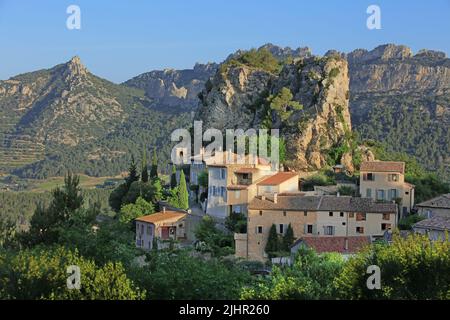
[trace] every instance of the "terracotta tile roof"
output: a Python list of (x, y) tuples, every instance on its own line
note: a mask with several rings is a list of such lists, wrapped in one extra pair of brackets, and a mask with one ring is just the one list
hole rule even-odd
[(234, 173), (242, 173), (240, 174), (252, 173), (256, 172), (260, 169), (256, 168), (247, 167), (243, 167), (241, 168), (240, 168), (234, 171)]
[(425, 201), (416, 205), (419, 207), (428, 207), (441, 208), (445, 208), (450, 209), (450, 193), (448, 194), (444, 194), (430, 200)]
[(205, 163), (209, 166), (217, 166), (221, 167), (232, 166), (242, 166), (261, 165), (265, 165), (269, 167), (270, 163), (267, 159), (260, 157), (256, 157), (256, 161), (251, 155), (245, 155), (242, 160), (239, 155), (233, 152), (229, 153), (230, 152), (217, 152), (215, 155), (205, 159)]
[(397, 205), (393, 203), (379, 203), (370, 198), (363, 198), (344, 196), (303, 196), (299, 195), (291, 196), (285, 196), (281, 194), (277, 198), (277, 203), (274, 203), (272, 199), (267, 198), (263, 201), (261, 197), (255, 197), (249, 204), (248, 208), (254, 210), (269, 210), (302, 211), (333, 211), (354, 212), (377, 213), (397, 213)]
[(244, 190), (248, 188), (250, 186), (246, 185), (231, 185), (227, 186), (227, 189), (230, 190)]
[(184, 213), (173, 211), (168, 211), (164, 212), (160, 212), (149, 215), (143, 216), (135, 219), (136, 221), (140, 221), (150, 223), (155, 223), (162, 222), (168, 220), (179, 220), (186, 217), (186, 214)]
[(279, 172), (267, 178), (258, 183), (258, 185), (278, 185), (292, 178), (297, 176), (298, 178), (298, 174), (294, 172)]
[(371, 161), (369, 162), (363, 162), (360, 167), (360, 171), (375, 172), (396, 172), (404, 174), (405, 172), (405, 163), (403, 162), (385, 161)]
[(450, 217), (449, 217), (436, 216), (429, 219), (426, 219), (418, 222), (412, 227), (417, 228), (421, 228), (439, 230), (446, 230), (450, 231)]
[[(357, 252), (363, 248), (371, 243), (370, 237), (364, 236), (347, 236), (349, 237), (341, 236), (310, 236), (306, 237), (303, 237), (296, 241), (293, 246), (300, 244), (304, 244), (308, 247), (312, 248), (318, 253), (334, 252), (343, 253), (353, 253)], [(346, 247), (346, 238), (347, 240), (347, 250)]]

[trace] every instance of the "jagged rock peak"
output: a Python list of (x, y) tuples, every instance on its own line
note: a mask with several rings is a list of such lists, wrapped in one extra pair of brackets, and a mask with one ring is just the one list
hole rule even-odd
[(67, 70), (68, 70), (70, 74), (75, 75), (80, 75), (78, 76), (86, 75), (88, 72), (87, 68), (83, 65), (79, 56), (73, 56), (66, 64)]
[(349, 53), (348, 56), (349, 61), (356, 59), (362, 62), (374, 60), (384, 60), (384, 61), (392, 59), (404, 59), (411, 58), (413, 55), (412, 51), (409, 47), (402, 45), (389, 44), (385, 44), (377, 47), (370, 51), (363, 49), (357, 49)]

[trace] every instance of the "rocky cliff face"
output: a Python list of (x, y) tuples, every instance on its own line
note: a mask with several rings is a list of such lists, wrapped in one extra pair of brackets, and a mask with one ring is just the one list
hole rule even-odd
[(447, 59), (445, 53), (428, 50), (423, 50), (414, 55), (410, 48), (404, 46), (388, 45), (384, 45), (378, 47), (371, 51), (363, 50), (359, 49), (352, 52), (347, 55), (351, 77), (350, 84), (352, 93), (369, 92), (403, 92), (433, 90), (437, 92), (440, 90), (448, 90), (450, 87), (450, 59)]
[(422, 50), (415, 54), (408, 47), (389, 44), (380, 46), (370, 51), (358, 49), (344, 56), (348, 59), (350, 78), (350, 109), (354, 126), (363, 138), (384, 142), (391, 151), (406, 152), (415, 156), (424, 166), (447, 176), (450, 181), (450, 61), (443, 52), (428, 50)]
[[(284, 65), (279, 74), (274, 74), (259, 68), (254, 68), (244, 65), (225, 65), (219, 69), (209, 85), (200, 93), (201, 103), (196, 117), (204, 122), (204, 128), (213, 127), (222, 130), (232, 128), (260, 128), (264, 122), (270, 121), (272, 128), (279, 128), (281, 135), (285, 138), (288, 158), (286, 163), (290, 170), (313, 170), (322, 168), (329, 162), (327, 151), (345, 144), (348, 137), (351, 133), (351, 123), (348, 105), (349, 89), (348, 67), (346, 60), (337, 56), (321, 57), (307, 57), (295, 59), (293, 63)], [(287, 120), (281, 120), (279, 115), (268, 107), (270, 97), (279, 94), (283, 88), (288, 88), (292, 94), (294, 100), (303, 105), (303, 110), (295, 110)], [(351, 162), (351, 153), (344, 156)]]
[(212, 63), (206, 64), (196, 64), (193, 69), (180, 70), (166, 69), (161, 71), (157, 70), (142, 74), (125, 82), (124, 85), (145, 90), (146, 96), (153, 100), (153, 105), (158, 106), (171, 106), (187, 108), (195, 108), (198, 103), (197, 95), (204, 87), (206, 81), (217, 71), (217, 64)]

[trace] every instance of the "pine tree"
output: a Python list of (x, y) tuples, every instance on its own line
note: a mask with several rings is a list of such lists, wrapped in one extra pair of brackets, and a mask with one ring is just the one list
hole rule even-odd
[(147, 162), (146, 152), (145, 147), (143, 150), (141, 168), (141, 181), (145, 183), (149, 181), (148, 169)]
[(170, 185), (172, 189), (177, 187), (176, 171), (176, 167), (174, 164), (172, 167), (172, 172), (171, 176)]
[(289, 224), (287, 228), (286, 232), (283, 238), (283, 250), (286, 251), (290, 251), (290, 249), (294, 242), (294, 233), (291, 224)]
[(150, 178), (153, 179), (158, 177), (158, 161), (157, 156), (155, 148), (153, 151), (152, 162), (150, 174)]
[(272, 225), (269, 231), (269, 235), (265, 249), (265, 252), (270, 255), (272, 253), (278, 251), (279, 247), (279, 242), (278, 235), (277, 233), (275, 224), (272, 224)]
[(189, 209), (189, 199), (186, 181), (184, 172), (185, 171), (181, 170), (180, 177), (180, 182), (178, 188), (178, 198), (179, 208), (185, 210)]
[(130, 164), (128, 178), (127, 176), (126, 181), (128, 189), (129, 189), (132, 183), (139, 180), (139, 176), (137, 172), (137, 169), (134, 157), (132, 154), (131, 162)]

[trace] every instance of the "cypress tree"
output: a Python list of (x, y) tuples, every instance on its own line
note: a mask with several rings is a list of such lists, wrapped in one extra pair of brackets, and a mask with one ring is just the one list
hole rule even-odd
[(288, 251), (290, 251), (290, 248), (294, 242), (294, 233), (291, 224), (289, 224), (287, 228), (286, 232), (283, 238), (283, 250)]
[(153, 179), (158, 177), (158, 171), (157, 173), (158, 167), (158, 161), (157, 156), (155, 148), (153, 151), (152, 162), (150, 173), (150, 178)]
[(185, 210), (189, 209), (189, 200), (187, 186), (184, 172), (185, 171), (181, 170), (180, 177), (180, 182), (178, 188), (178, 198), (179, 208)]
[(278, 251), (279, 247), (279, 242), (275, 224), (272, 224), (272, 225), (269, 231), (269, 235), (265, 249), (266, 253), (270, 255), (272, 253)]
[(128, 177), (126, 179), (127, 188), (129, 189), (132, 183), (139, 180), (139, 176), (137, 172), (137, 169), (134, 157), (132, 154), (131, 162), (130, 164)]
[(174, 164), (172, 167), (172, 171), (171, 176), (170, 185), (172, 189), (177, 187), (176, 171), (176, 167)]
[(149, 181), (149, 180), (148, 170), (147, 163), (146, 151), (144, 147), (143, 151), (141, 167), (141, 181), (145, 183)]

